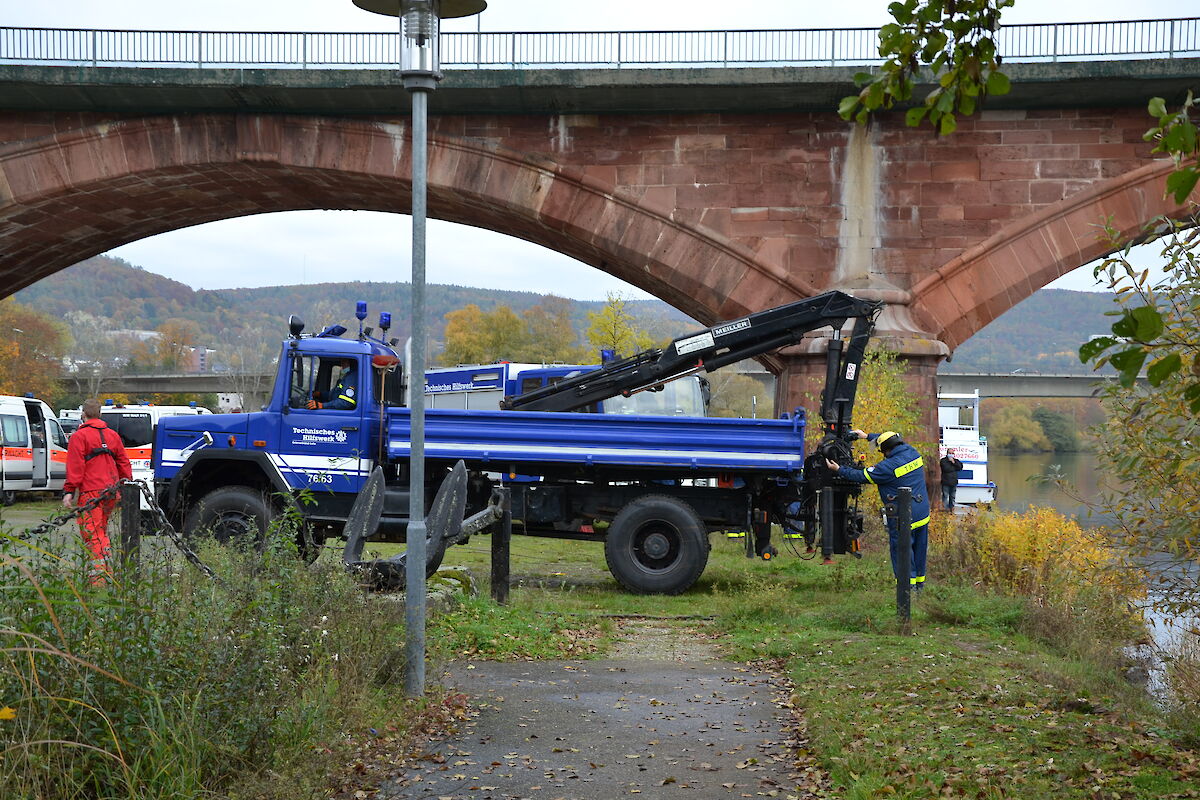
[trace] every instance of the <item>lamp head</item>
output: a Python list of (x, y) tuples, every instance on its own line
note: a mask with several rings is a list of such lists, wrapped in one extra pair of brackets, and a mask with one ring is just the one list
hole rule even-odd
[[(438, 14), (440, 18), (446, 19), (470, 16), (480, 13), (488, 6), (486, 0), (441, 0)], [(413, 0), (353, 0), (354, 5), (367, 11), (374, 13), (391, 16), (399, 16), (405, 12), (408, 6), (413, 5)]]

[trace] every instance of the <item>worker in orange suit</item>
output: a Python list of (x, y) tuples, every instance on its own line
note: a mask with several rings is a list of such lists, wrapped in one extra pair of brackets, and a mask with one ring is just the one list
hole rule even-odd
[[(99, 401), (89, 398), (82, 406), (83, 421), (68, 442), (67, 467), (63, 505), (69, 508), (86, 505), (108, 489), (131, 477), (131, 466), (119, 435), (110, 429), (101, 418)], [(110, 549), (110, 542), (107, 532), (108, 519), (118, 500), (115, 493), (84, 513), (78, 519), (81, 535), (92, 556), (94, 570), (92, 580), (94, 585), (103, 584), (110, 571), (107, 563)]]

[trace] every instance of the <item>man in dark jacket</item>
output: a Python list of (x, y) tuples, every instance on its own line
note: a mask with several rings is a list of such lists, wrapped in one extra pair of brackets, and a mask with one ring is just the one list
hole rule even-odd
[(953, 449), (947, 448), (939, 463), (941, 475), (940, 481), (941, 487), (941, 500), (943, 511), (954, 511), (956, 491), (959, 479), (959, 472), (963, 470), (964, 465), (955, 455)]
[(336, 365), (340, 373), (334, 386), (328, 394), (328, 399), (322, 400), (322, 393), (314, 393), (314, 397), (306, 403), (308, 409), (354, 410), (357, 405), (357, 382), (356, 359), (346, 357), (337, 360)]
[[(884, 457), (880, 462), (866, 469), (842, 466), (830, 460), (826, 460), (828, 468), (836, 472), (838, 476), (857, 483), (870, 483), (876, 485), (884, 504), (896, 502), (899, 488), (906, 486), (912, 490), (911, 539), (912, 545), (910, 583), (918, 591), (924, 588), (930, 508), (922, 457), (914, 448), (903, 441), (898, 433), (891, 431), (878, 434), (869, 434), (855, 429), (852, 433), (858, 438), (874, 442)], [(894, 574), (901, 580), (898, 570), (898, 534), (897, 521), (893, 515), (887, 517), (891, 561)]]
[[(82, 406), (82, 423), (68, 442), (66, 481), (64, 485), (63, 506), (70, 507), (86, 505), (95, 500), (106, 490), (131, 477), (131, 467), (120, 436), (101, 419), (99, 401), (89, 398)], [(115, 493), (81, 515), (78, 520), (81, 535), (93, 558), (93, 584), (101, 584), (109, 570), (107, 563), (110, 545), (107, 529), (108, 520), (117, 500)]]

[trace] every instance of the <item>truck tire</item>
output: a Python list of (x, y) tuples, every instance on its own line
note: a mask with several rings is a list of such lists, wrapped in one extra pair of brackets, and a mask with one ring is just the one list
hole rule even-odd
[(16, 491), (7, 490), (0, 493), (0, 501), (5, 506), (11, 506), (15, 504), (16, 500)]
[(267, 527), (274, 516), (274, 509), (262, 492), (243, 486), (227, 486), (215, 490), (206, 495), (188, 511), (185, 517), (183, 533), (186, 539), (193, 541), (210, 534), (217, 542), (226, 543), (239, 541), (260, 544), (264, 541)]
[(645, 594), (679, 594), (691, 587), (705, 570), (710, 549), (707, 532), (701, 520), (692, 507), (683, 501), (664, 495), (646, 495), (633, 500), (620, 510), (609, 527), (605, 541), (605, 558), (611, 574), (628, 591)]

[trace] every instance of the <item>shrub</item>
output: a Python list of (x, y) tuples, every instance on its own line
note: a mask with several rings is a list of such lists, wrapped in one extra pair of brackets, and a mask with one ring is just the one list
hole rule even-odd
[[(0, 782), (11, 798), (189, 798), (210, 792), (226, 793), (259, 772), (314, 774), (311, 760), (326, 752), (334, 759), (345, 731), (358, 725), (383, 725), (377, 718), (387, 699), (396, 715), (405, 712), (372, 681), (381, 659), (401, 635), (402, 609), (364, 594), (337, 565), (305, 567), (294, 552), (292, 531), (277, 529), (263, 548), (202, 547), (201, 555), (219, 577), (212, 580), (166, 549), (148, 546), (139, 571), (119, 567), (111, 586), (96, 589), (82, 582), (77, 540), (68, 540), (69, 555), (54, 557), (15, 547), (0, 562)], [(290, 783), (286, 797), (320, 796), (322, 788)]]

